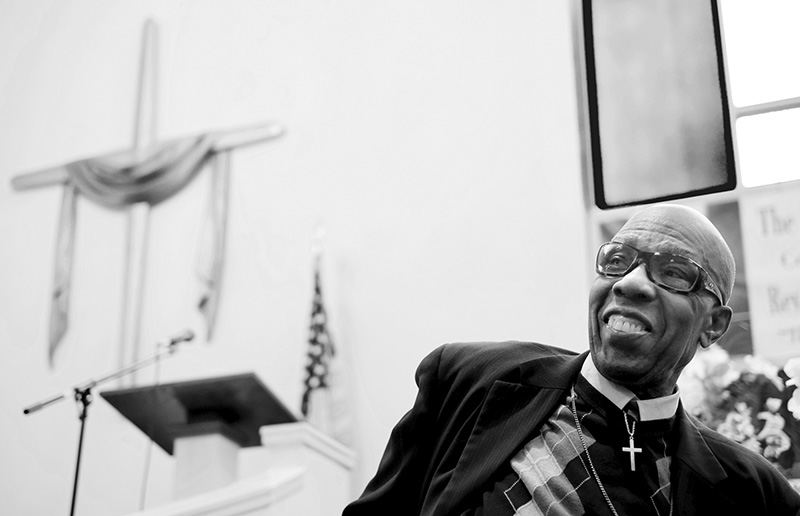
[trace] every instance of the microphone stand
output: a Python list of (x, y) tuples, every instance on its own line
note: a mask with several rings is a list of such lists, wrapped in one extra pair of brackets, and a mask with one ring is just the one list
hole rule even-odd
[(74, 516), (78, 483), (86, 421), (88, 414), (88, 408), (93, 399), (92, 389), (111, 380), (119, 378), (134, 372), (158, 361), (164, 356), (172, 355), (177, 349), (177, 343), (192, 339), (193, 333), (190, 338), (174, 338), (169, 340), (168, 344), (149, 357), (119, 369), (97, 379), (91, 379), (76, 386), (70, 391), (52, 396), (31, 405), (23, 410), (24, 415), (29, 415), (68, 397), (71, 391), (76, 402), (80, 403), (81, 407), (79, 416), (80, 426), (72, 495), (71, 499), (70, 516)]

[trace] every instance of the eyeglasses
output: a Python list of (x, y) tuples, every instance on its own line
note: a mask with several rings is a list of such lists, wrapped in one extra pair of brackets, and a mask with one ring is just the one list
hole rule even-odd
[(598, 274), (608, 277), (623, 277), (635, 268), (641, 263), (645, 263), (647, 277), (655, 284), (671, 292), (687, 294), (703, 288), (715, 295), (721, 305), (725, 305), (720, 290), (702, 266), (688, 258), (668, 253), (641, 251), (629, 245), (615, 242), (610, 242), (602, 245), (599, 249), (596, 260), (596, 270)]

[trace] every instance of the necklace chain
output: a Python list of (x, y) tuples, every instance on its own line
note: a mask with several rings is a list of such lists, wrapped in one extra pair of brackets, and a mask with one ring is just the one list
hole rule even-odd
[(573, 385), (570, 396), (572, 412), (580, 440), (588, 461), (593, 476), (607, 504), (614, 516), (619, 516), (610, 499), (592, 461), (582, 430), (577, 413), (576, 402), (575, 403), (576, 394)]
[(624, 410), (623, 414), (626, 430), (628, 433), (630, 438), (633, 438), (635, 431), (636, 425), (636, 421), (634, 418), (632, 425), (629, 426), (627, 414)]

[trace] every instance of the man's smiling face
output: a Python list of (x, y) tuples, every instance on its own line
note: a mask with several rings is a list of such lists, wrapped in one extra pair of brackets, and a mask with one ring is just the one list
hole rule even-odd
[[(671, 394), (681, 371), (693, 357), (699, 343), (706, 346), (723, 334), (730, 320), (730, 308), (720, 306), (712, 294), (702, 289), (688, 294), (671, 292), (653, 283), (648, 277), (645, 264), (641, 263), (622, 277), (597, 277), (590, 291), (589, 310), (590, 349), (597, 369), (608, 379), (625, 386), (644, 399)], [(612, 240), (648, 252), (668, 252), (689, 258), (699, 263), (707, 270), (729, 267), (726, 256), (720, 259), (714, 245), (719, 233), (708, 234), (708, 228), (694, 219), (696, 214), (679, 207), (655, 207), (633, 217)], [(723, 287), (729, 292), (732, 277)]]

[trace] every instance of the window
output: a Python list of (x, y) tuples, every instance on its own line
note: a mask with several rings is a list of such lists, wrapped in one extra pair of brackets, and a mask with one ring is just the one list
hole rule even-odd
[(797, 50), (800, 46), (800, 34), (797, 30), (797, 24), (800, 19), (800, 4), (795, 0), (772, 0), (768, 2), (754, 2), (747, 0), (724, 0), (720, 5), (731, 98), (734, 105), (735, 126), (739, 161), (739, 178), (743, 187), (755, 187), (800, 179), (800, 153), (797, 149), (800, 141), (800, 69), (797, 65)]

